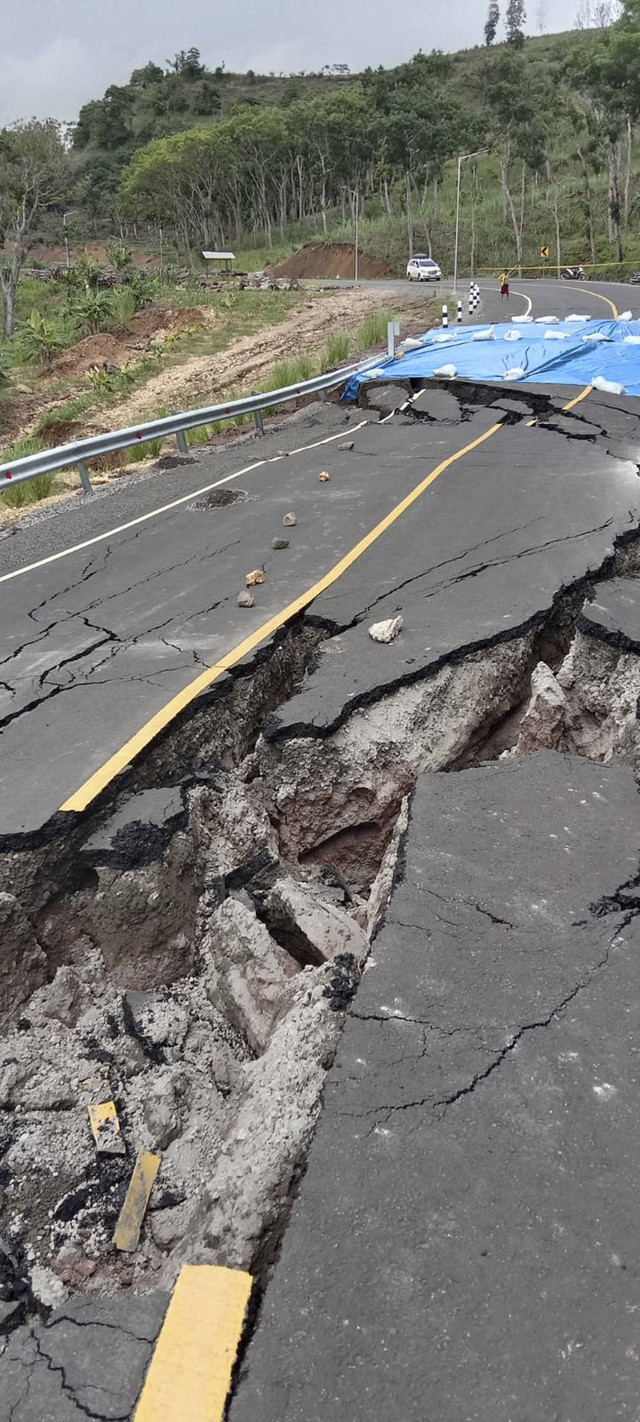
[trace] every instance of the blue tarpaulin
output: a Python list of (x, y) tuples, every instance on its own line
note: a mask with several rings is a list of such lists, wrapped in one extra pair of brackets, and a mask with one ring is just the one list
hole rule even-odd
[(640, 396), (640, 320), (590, 320), (585, 317), (560, 320), (551, 317), (543, 320), (518, 321), (490, 326), (457, 326), (445, 331), (439, 329), (427, 332), (420, 340), (401, 347), (396, 356), (383, 358), (379, 363), (353, 376), (346, 387), (344, 399), (355, 400), (363, 382), (438, 378), (440, 372), (455, 378), (487, 382), (584, 386), (605, 381), (622, 388), (623, 393)]

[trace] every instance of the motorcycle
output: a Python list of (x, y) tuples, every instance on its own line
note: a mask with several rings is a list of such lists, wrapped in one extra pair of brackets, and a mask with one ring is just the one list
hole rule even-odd
[(583, 281), (586, 279), (584, 270), (581, 266), (577, 268), (566, 267), (562, 275), (562, 280), (572, 280)]

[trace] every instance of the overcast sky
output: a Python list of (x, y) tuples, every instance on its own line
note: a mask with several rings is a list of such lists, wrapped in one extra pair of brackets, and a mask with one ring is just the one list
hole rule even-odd
[[(381, 64), (388, 66), (409, 58), (419, 49), (457, 50), (481, 42), (488, 0), (364, 0), (323, 0), (317, 5), (292, 0), (182, 0), (54, 0), (8, 0), (3, 7), (0, 65), (0, 126), (31, 115), (74, 121), (83, 102), (101, 96), (108, 85), (125, 83), (133, 69), (150, 59), (162, 64), (179, 49), (197, 46), (211, 69), (224, 60), (228, 69), (281, 73), (320, 69), (324, 64), (347, 63), (353, 70)], [(580, 0), (529, 0), (528, 32), (538, 32), (542, 20), (547, 31), (572, 28)]]

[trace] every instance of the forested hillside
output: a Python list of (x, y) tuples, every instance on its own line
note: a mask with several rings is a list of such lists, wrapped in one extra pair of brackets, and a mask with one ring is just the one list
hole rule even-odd
[[(637, 176), (636, 128), (640, 121), (640, 0), (625, 0), (613, 24), (611, 5), (583, 0), (583, 27), (561, 35), (527, 38), (524, 0), (489, 0), (485, 46), (451, 55), (422, 53), (392, 70), (288, 76), (232, 75), (220, 64), (209, 70), (197, 49), (184, 50), (163, 67), (152, 61), (82, 109), (74, 132), (63, 193), (36, 217), (40, 232), (54, 229), (65, 206), (75, 208), (76, 241), (128, 224), (128, 233), (139, 230), (182, 263), (209, 245), (282, 250), (318, 237), (352, 241), (357, 210), (361, 244), (400, 272), (410, 249), (433, 250), (446, 267), (452, 261), (457, 154), (479, 154), (463, 165), (461, 243), (463, 268), (539, 265), (541, 246), (550, 246), (552, 260), (610, 264), (640, 257), (640, 189)], [(499, 23), (506, 19), (507, 41), (495, 44)]]

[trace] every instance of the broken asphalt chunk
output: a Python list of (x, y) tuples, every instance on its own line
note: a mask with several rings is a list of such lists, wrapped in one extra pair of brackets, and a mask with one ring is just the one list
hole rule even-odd
[(237, 604), (241, 607), (250, 608), (254, 606), (255, 599), (252, 593), (247, 589), (240, 591), (237, 597)]
[(265, 575), (263, 569), (256, 569), (246, 574), (246, 581), (247, 587), (250, 587), (265, 583)]
[(285, 539), (275, 538), (272, 543), (272, 548), (275, 550), (283, 550), (289, 547), (289, 540)]
[(320, 482), (328, 482), (331, 477), (329, 472), (325, 470), (320, 473), (318, 477)]
[(353, 451), (356, 443), (352, 440), (350, 441), (346, 441), (340, 444), (338, 448), (340, 452), (348, 452)]
[(283, 526), (287, 527), (291, 527), (297, 525), (297, 515), (293, 512), (289, 512), (284, 516), (283, 521)]
[(161, 1157), (150, 1152), (143, 1151), (138, 1155), (124, 1202), (116, 1226), (113, 1237), (113, 1243), (116, 1249), (125, 1252), (132, 1252), (137, 1248), (143, 1223), (152, 1189), (156, 1179), (161, 1162)]

